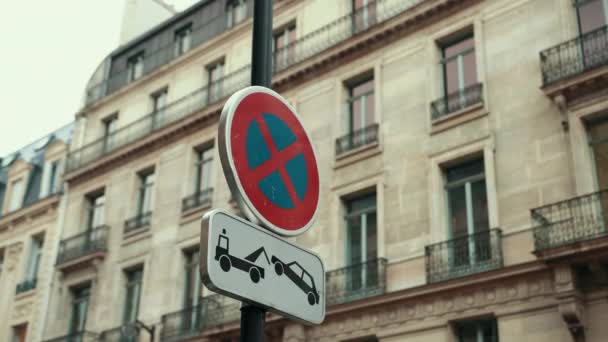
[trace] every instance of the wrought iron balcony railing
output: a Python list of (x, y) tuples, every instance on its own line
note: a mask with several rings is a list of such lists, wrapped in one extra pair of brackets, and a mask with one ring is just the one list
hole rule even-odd
[(23, 281), (16, 286), (16, 294), (18, 294), (26, 292), (35, 289), (37, 284), (37, 279), (35, 278), (33, 279), (28, 279)]
[(63, 336), (42, 341), (44, 342), (96, 342), (98, 338), (98, 334), (90, 332), (84, 331), (70, 334)]
[(59, 251), (57, 259), (57, 264), (61, 264), (90, 254), (102, 251), (106, 251), (108, 238), (109, 226), (103, 225), (63, 240), (60, 242)]
[(126, 324), (119, 327), (107, 330), (100, 333), (99, 337), (98, 342), (139, 342), (138, 338), (140, 331), (134, 324)]
[[(138, 120), (119, 129), (110, 135), (103, 137), (69, 153), (66, 164), (67, 171), (72, 171), (82, 166), (146, 136), (202, 109), (211, 104), (218, 102), (226, 96), (250, 84), (249, 67), (245, 67), (209, 85), (199, 89)], [(221, 84), (221, 91), (218, 92), (217, 84)], [(210, 90), (213, 94), (209, 95)]]
[(145, 213), (141, 213), (136, 216), (125, 221), (124, 233), (126, 234), (132, 231), (134, 231), (140, 228), (144, 227), (149, 226), (151, 221), (152, 213), (151, 211)]
[(431, 103), (431, 119), (436, 120), (476, 104), (483, 103), (483, 84), (478, 83), (446, 96), (436, 100)]
[(540, 52), (541, 67), (543, 80), (543, 85), (548, 85), (553, 83), (608, 64), (608, 26), (605, 26)]
[(378, 135), (379, 125), (376, 123), (366, 127), (349, 133), (337, 139), (335, 149), (336, 157), (340, 156), (347, 152), (354, 150), (358, 148), (378, 142)]
[(378, 295), (385, 293), (386, 287), (386, 259), (380, 258), (362, 263), (327, 272), (326, 275), (326, 300), (328, 305), (340, 304), (354, 301)]
[(531, 210), (531, 215), (533, 222), (536, 226), (533, 231), (535, 247), (536, 252), (566, 245), (577, 242), (608, 236), (608, 189), (597, 192), (577, 197), (536, 208)]
[(219, 324), (238, 321), (240, 316), (240, 310), (237, 302), (225, 304), (225, 300), (218, 295), (203, 297), (199, 305), (191, 307), (175, 312), (169, 314), (163, 315), (162, 320), (161, 340), (164, 342), (173, 342), (199, 335), (205, 328)]
[(213, 192), (213, 188), (206, 188), (208, 189), (198, 191), (182, 200), (182, 213), (191, 209), (211, 204)]
[(501, 229), (492, 229), (434, 244), (425, 247), (426, 267), (427, 282), (432, 283), (451, 279), (487, 271), (503, 267), (503, 261), (501, 235)]

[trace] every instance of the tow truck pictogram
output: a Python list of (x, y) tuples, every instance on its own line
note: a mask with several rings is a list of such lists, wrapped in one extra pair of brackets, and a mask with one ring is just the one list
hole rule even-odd
[(228, 272), (232, 267), (249, 273), (250, 278), (253, 283), (257, 283), (264, 278), (264, 268), (253, 263), (260, 257), (263, 253), (269, 265), (270, 262), (263, 246), (261, 247), (243, 259), (234, 256), (229, 254), (229, 239), (226, 234), (226, 230), (222, 228), (222, 234), (219, 235), (216, 249), (215, 258), (219, 263), (221, 268), (224, 272)]

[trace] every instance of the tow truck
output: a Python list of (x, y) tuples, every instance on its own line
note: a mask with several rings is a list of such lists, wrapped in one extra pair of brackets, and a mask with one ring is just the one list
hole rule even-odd
[(216, 248), (215, 258), (219, 263), (221, 268), (224, 272), (228, 272), (233, 267), (242, 271), (249, 273), (250, 278), (253, 283), (257, 283), (264, 278), (264, 268), (253, 263), (260, 257), (263, 253), (269, 265), (270, 262), (263, 246), (254, 251), (243, 259), (237, 257), (233, 255), (229, 254), (229, 239), (226, 234), (226, 230), (224, 228), (218, 238), (218, 242)]

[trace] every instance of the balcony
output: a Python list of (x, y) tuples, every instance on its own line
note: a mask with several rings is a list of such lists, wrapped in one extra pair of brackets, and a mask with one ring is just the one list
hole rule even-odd
[(63, 271), (72, 268), (79, 268), (89, 265), (93, 260), (104, 257), (107, 250), (107, 246), (109, 226), (103, 225), (82, 233), (60, 241), (59, 251), (56, 264), (59, 269)]
[(145, 227), (149, 226), (151, 221), (152, 213), (151, 211), (145, 213), (141, 213), (125, 221), (124, 233), (125, 235), (138, 230)]
[(488, 271), (503, 267), (503, 261), (501, 235), (501, 229), (490, 230), (460, 237), (431, 245), (425, 247), (426, 269), (427, 283), (434, 283)]
[(432, 121), (435, 121), (464, 110), (478, 104), (483, 104), (483, 84), (479, 83), (470, 86), (458, 92), (453, 93), (436, 100), (431, 103), (431, 117)]
[(240, 319), (240, 307), (238, 302), (226, 305), (220, 296), (216, 295), (204, 297), (199, 305), (168, 314), (162, 316), (162, 322), (161, 341), (166, 342), (174, 342), (193, 337), (199, 335), (205, 328), (218, 325), (224, 323), (235, 322)]
[(125, 324), (125, 325), (115, 328), (104, 331), (99, 334), (98, 342), (139, 342), (138, 337), (140, 332), (138, 328), (133, 324)]
[(18, 284), (17, 283), (16, 289), (16, 293), (17, 295), (34, 289), (36, 288), (37, 280), (36, 278), (33, 279), (25, 280)]
[(336, 158), (342, 157), (349, 152), (354, 151), (366, 146), (378, 143), (378, 136), (379, 126), (377, 123), (368, 126), (364, 128), (351, 132), (337, 139), (336, 140), (335, 150)]
[(535, 253), (539, 255), (548, 250), (563, 249), (567, 254), (576, 251), (573, 245), (583, 246), (595, 239), (603, 241), (608, 239), (600, 239), (608, 236), (607, 224), (608, 202), (608, 190), (600, 191), (536, 208), (531, 210), (532, 223), (536, 226), (533, 231), (535, 248)]
[(84, 332), (80, 332), (67, 335), (46, 340), (43, 340), (43, 342), (94, 342), (98, 341), (98, 335), (94, 333), (90, 332), (82, 331)]
[(213, 188), (209, 188), (207, 189), (198, 191), (182, 200), (182, 212), (185, 212), (195, 208), (204, 207), (210, 206), (211, 204), (213, 192)]
[(596, 86), (600, 85), (605, 85), (605, 77), (608, 73), (608, 70), (604, 66), (608, 65), (608, 27), (603, 27), (580, 36), (540, 52), (541, 69), (542, 73), (543, 89), (547, 95), (552, 95), (564, 92), (567, 97), (572, 97), (574, 91), (582, 91), (575, 89), (579, 86), (597, 82)]
[(380, 258), (362, 263), (327, 272), (326, 275), (326, 300), (328, 305), (333, 305), (351, 302), (378, 295), (384, 294), (386, 289), (386, 259)]

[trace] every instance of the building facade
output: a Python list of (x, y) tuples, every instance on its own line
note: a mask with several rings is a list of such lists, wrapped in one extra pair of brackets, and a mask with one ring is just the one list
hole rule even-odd
[[(322, 255), (326, 268), (327, 317), (321, 326), (305, 326), (269, 313), (267, 317), (267, 341), (556, 341), (604, 341), (608, 333), (607, 271), (608, 241), (605, 217), (605, 159), (608, 63), (607, 0), (282, 0), (274, 3), (273, 87), (298, 110), (316, 148), (321, 177), (322, 202), (318, 219), (310, 232), (291, 240)], [(230, 197), (218, 160), (216, 137), (219, 114), (226, 97), (249, 84), (252, 1), (207, 0), (198, 3), (113, 51), (90, 79), (82, 110), (78, 113), (66, 165), (66, 203), (44, 334), (46, 341), (238, 341), (239, 303), (203, 289), (198, 271), (200, 216), (213, 207), (231, 208)]]
[(0, 340), (13, 342), (36, 341), (41, 340), (46, 312), (45, 308), (49, 298), (51, 283), (55, 270), (53, 257), (61, 235), (59, 231), (59, 216), (63, 190), (61, 178), (70, 140), (73, 125), (70, 124), (55, 131), (27, 146), (1, 159), (0, 174), (0, 310), (3, 318), (0, 322)]

